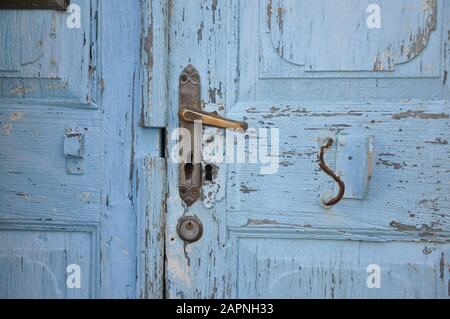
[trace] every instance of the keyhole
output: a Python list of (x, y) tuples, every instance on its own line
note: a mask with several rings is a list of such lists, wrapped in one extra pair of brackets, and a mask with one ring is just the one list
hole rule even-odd
[(209, 164), (205, 166), (205, 180), (209, 182), (211, 182), (213, 180), (212, 169), (212, 165)]
[(192, 163), (188, 163), (186, 164), (185, 164), (184, 168), (185, 176), (187, 180), (191, 179), (193, 173), (194, 167)]
[(189, 231), (191, 231), (194, 227), (193, 223), (190, 221), (186, 224), (186, 229)]
[(193, 159), (193, 154), (191, 153), (189, 154), (190, 159), (190, 163), (185, 164), (184, 166), (185, 178), (188, 180), (192, 178), (192, 175), (194, 170)]

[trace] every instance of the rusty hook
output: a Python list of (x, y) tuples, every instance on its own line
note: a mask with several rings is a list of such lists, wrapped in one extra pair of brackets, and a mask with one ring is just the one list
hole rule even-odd
[(323, 204), (328, 207), (330, 207), (339, 203), (343, 197), (345, 193), (345, 185), (344, 183), (337, 174), (330, 169), (326, 164), (324, 158), (325, 152), (333, 145), (334, 141), (332, 138), (328, 138), (327, 142), (321, 147), (319, 155), (319, 165), (322, 170), (328, 175), (334, 179), (335, 181), (339, 186), (339, 191), (337, 195), (333, 198), (328, 200), (323, 200)]

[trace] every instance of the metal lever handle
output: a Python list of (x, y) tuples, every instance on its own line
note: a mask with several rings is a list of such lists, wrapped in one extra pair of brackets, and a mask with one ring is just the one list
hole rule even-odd
[(179, 118), (185, 121), (190, 122), (201, 121), (203, 125), (215, 127), (219, 128), (232, 129), (241, 129), (246, 131), (249, 125), (245, 122), (232, 120), (224, 118), (219, 116), (217, 112), (207, 112), (199, 110), (196, 110), (188, 108), (182, 108), (179, 112)]
[(339, 190), (338, 194), (334, 197), (328, 200), (323, 200), (322, 202), (325, 206), (330, 207), (335, 205), (339, 203), (342, 199), (345, 193), (345, 185), (344, 183), (336, 173), (331, 170), (326, 164), (324, 158), (325, 152), (333, 145), (334, 141), (332, 138), (328, 138), (327, 142), (321, 147), (319, 154), (319, 165), (322, 170), (328, 175), (334, 179), (335, 181), (339, 186)]

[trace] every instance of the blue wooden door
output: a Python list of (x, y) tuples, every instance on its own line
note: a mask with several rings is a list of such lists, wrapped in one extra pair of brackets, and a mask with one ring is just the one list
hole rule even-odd
[(141, 106), (140, 54), (142, 11), (140, 2), (118, 1), (72, 0), (68, 12), (61, 10), (0, 10), (0, 272), (0, 298), (80, 298), (111, 297), (134, 298), (140, 294), (142, 274), (136, 271), (137, 228), (136, 213), (137, 167), (133, 164), (154, 152), (153, 141), (155, 134), (150, 128), (145, 130), (146, 153), (140, 152), (135, 136), (141, 132), (138, 126)]
[[(225, 134), (221, 129), (203, 128), (203, 166), (212, 165), (214, 173), (204, 179), (201, 198), (189, 208), (180, 198), (178, 187), (178, 164), (169, 161), (166, 236), (166, 283), (168, 298), (202, 297), (321, 298), (416, 298), (448, 298), (450, 289), (449, 242), (449, 91), (448, 71), (450, 59), (450, 2), (443, 0), (348, 0), (344, 1), (270, 0), (195, 0), (170, 2), (169, 39), (169, 132), (178, 126), (179, 75), (189, 63), (198, 70), (201, 80), (201, 94), (205, 110), (218, 112), (230, 118), (247, 121), (259, 141), (258, 153), (269, 145), (269, 159), (242, 163), (206, 161), (212, 140)], [(318, 165), (317, 154), (329, 137), (336, 141), (325, 155), (326, 164), (346, 182), (345, 198), (328, 209), (320, 202), (320, 196), (338, 193), (335, 183)], [(183, 216), (196, 216), (203, 225), (203, 236), (199, 241), (187, 245), (177, 234), (177, 222)], [(169, 149), (177, 144), (175, 138), (169, 144)]]
[[(449, 282), (448, 214), (449, 210), (449, 58), (450, 5), (448, 0), (344, 1), (262, 0), (123, 1), (72, 0), (70, 12), (51, 10), (0, 10), (0, 297), (128, 297), (162, 297), (165, 289), (169, 298), (211, 297), (407, 297), (448, 298)], [(203, 108), (233, 119), (248, 121), (247, 154), (255, 144), (257, 156), (226, 161), (218, 160), (214, 142), (229, 134), (220, 129), (204, 128), (202, 197), (190, 207), (184, 204), (179, 195), (179, 168), (171, 156), (177, 137), (180, 73), (190, 64), (200, 73)], [(347, 192), (339, 203), (326, 209), (320, 199), (337, 194), (338, 186), (318, 165), (317, 154), (330, 137), (335, 142), (325, 155), (324, 162), (344, 180)], [(196, 243), (186, 244), (176, 232), (180, 217), (196, 216), (203, 224), (203, 236)], [(71, 18), (79, 12), (80, 26)], [(164, 131), (169, 134), (165, 155)], [(243, 134), (237, 132), (235, 145)]]

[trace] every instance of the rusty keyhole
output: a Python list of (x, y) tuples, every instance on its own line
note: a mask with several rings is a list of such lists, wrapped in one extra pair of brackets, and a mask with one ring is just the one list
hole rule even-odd
[(191, 231), (194, 227), (194, 226), (191, 221), (188, 221), (186, 225), (186, 229), (189, 231)]

